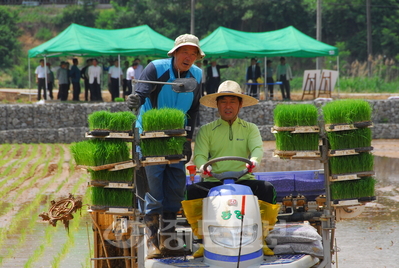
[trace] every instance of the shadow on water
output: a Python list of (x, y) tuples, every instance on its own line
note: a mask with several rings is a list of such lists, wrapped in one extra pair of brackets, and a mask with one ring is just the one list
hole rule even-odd
[[(340, 251), (332, 257), (336, 262), (333, 268), (368, 268), (399, 267), (399, 173), (399, 158), (391, 158), (375, 156), (374, 161), (374, 165), (375, 177), (377, 181), (375, 189), (376, 200), (366, 205), (365, 211), (359, 216), (354, 218), (342, 220), (336, 223), (336, 239), (337, 245)], [(284, 171), (301, 170), (322, 169), (323, 165), (319, 161), (309, 160), (283, 160), (276, 158), (265, 157), (260, 166), (261, 171)]]

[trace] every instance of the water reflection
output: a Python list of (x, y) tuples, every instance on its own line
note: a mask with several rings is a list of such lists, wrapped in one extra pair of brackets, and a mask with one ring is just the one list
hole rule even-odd
[[(375, 178), (377, 179), (376, 190), (376, 201), (367, 204), (364, 212), (359, 216), (355, 218), (343, 220), (336, 223), (336, 239), (340, 252), (334, 256), (336, 262), (333, 268), (366, 268), (399, 267), (399, 168), (399, 158), (391, 158), (375, 156), (374, 162)], [(271, 151), (266, 151), (264, 159), (260, 165), (261, 171), (284, 171), (299, 170), (322, 169), (324, 165), (318, 161), (312, 160), (284, 160), (270, 157)]]

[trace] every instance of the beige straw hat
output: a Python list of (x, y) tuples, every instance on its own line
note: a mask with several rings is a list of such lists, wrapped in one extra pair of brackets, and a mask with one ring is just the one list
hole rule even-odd
[(242, 107), (245, 107), (254, 105), (258, 103), (258, 100), (250, 96), (243, 94), (242, 94), (240, 85), (236, 82), (231, 80), (228, 80), (220, 84), (219, 88), (217, 93), (211, 94), (204, 96), (200, 99), (200, 103), (205, 106), (213, 108), (217, 108), (217, 101), (216, 99), (220, 96), (236, 96), (242, 98)]
[(205, 54), (201, 49), (199, 45), (199, 40), (195, 35), (189, 34), (179, 35), (175, 40), (174, 47), (168, 52), (168, 56), (172, 56), (175, 51), (180, 47), (188, 45), (189, 46), (193, 46), (197, 47), (199, 52), (197, 58), (197, 60), (199, 60), (205, 57)]

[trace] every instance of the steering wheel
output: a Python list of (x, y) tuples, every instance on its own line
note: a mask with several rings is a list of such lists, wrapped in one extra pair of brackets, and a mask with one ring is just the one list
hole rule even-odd
[[(249, 172), (247, 168), (246, 168), (241, 171), (229, 171), (218, 174), (214, 173), (211, 170), (210, 174), (211, 176), (216, 178), (222, 181), (222, 180), (227, 179), (232, 179), (237, 180)], [(206, 171), (208, 166), (209, 166), (215, 163), (223, 161), (236, 161), (243, 162), (247, 164), (252, 165), (252, 163), (249, 159), (241, 157), (231, 156), (227, 156), (225, 157), (221, 157), (215, 158), (211, 160), (204, 164), (203, 170)]]

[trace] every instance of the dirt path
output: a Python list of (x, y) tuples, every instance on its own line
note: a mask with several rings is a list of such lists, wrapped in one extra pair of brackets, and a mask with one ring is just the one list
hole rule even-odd
[[(0, 102), (14, 103), (27, 102), (36, 102), (37, 100), (36, 93), (37, 95), (37, 89), (8, 89), (0, 88)], [(399, 96), (399, 94), (387, 93), (343, 93), (336, 91), (332, 95), (332, 99), (354, 99), (383, 100), (393, 96)], [(292, 91), (291, 94), (291, 100), (296, 101), (302, 100), (302, 91)], [(110, 102), (111, 98), (110, 94), (108, 90), (102, 90), (102, 97), (105, 102)], [(277, 100), (283, 99), (279, 90), (275, 90), (274, 99)], [(80, 95), (80, 100), (83, 101), (84, 99), (84, 89), (82, 89), (82, 93)], [(72, 100), (72, 90), (69, 90), (68, 100)], [(53, 90), (53, 95), (57, 96), (59, 90)], [(260, 100), (264, 100), (264, 95), (261, 90)], [(311, 100), (310, 96), (305, 96), (303, 100)], [(319, 97), (325, 97), (324, 95)]]

